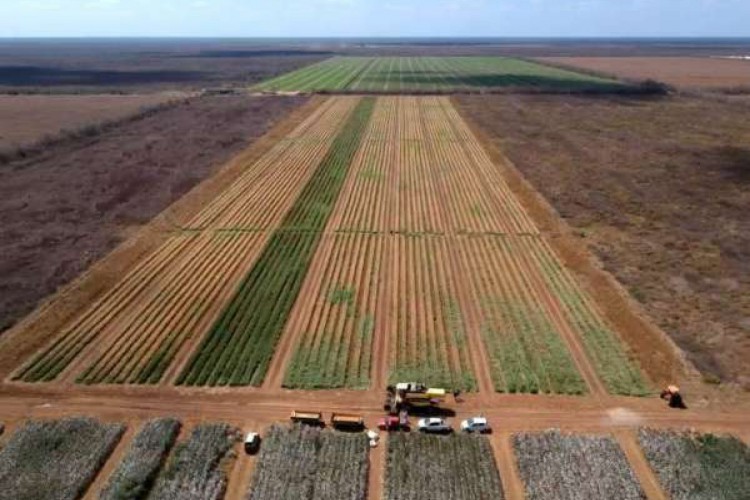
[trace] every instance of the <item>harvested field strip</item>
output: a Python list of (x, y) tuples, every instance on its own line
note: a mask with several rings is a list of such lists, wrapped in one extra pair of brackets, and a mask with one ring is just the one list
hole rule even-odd
[(85, 348), (91, 343), (112, 320), (131, 307), (137, 307), (138, 300), (158, 294), (158, 277), (168, 270), (170, 263), (177, 259), (193, 244), (197, 234), (186, 233), (170, 239), (156, 251), (137, 265), (128, 275), (79, 317), (53, 342), (15, 375), (15, 379), (29, 382), (53, 380)]
[(217, 197), (185, 226), (198, 229), (213, 228), (269, 228), (278, 224), (300, 190), (328, 150), (339, 129), (357, 102), (355, 98), (330, 100), (322, 106), (292, 133), (254, 164), (228, 189)]
[(273, 426), (264, 440), (252, 483), (246, 498), (250, 500), (275, 500), (298, 499), (321, 500), (335, 499), (340, 500), (364, 500), (367, 496), (369, 442), (363, 433), (352, 434), (301, 426)]
[(385, 484), (383, 498), (389, 500), (421, 500), (444, 499), (467, 500), (502, 500), (504, 496), (501, 481), (488, 438), (482, 436), (459, 434), (444, 436), (427, 435), (416, 433), (390, 433), (388, 441)]
[(614, 91), (624, 89), (626, 85), (613, 80), (511, 58), (499, 57), (336, 57), (256, 85), (253, 89), (261, 91), (300, 91), (304, 92), (329, 91), (392, 92), (396, 91), (443, 92), (454, 90), (470, 91), (489, 88), (526, 87), (549, 90), (575, 90), (590, 89)]
[(519, 244), (514, 239), (497, 237), (468, 237), (457, 242), (462, 260), (462, 275), (467, 276), (473, 290), (473, 303), (477, 305), (481, 313), (481, 332), (491, 364), (491, 372), (495, 389), (500, 392), (579, 394), (586, 391), (586, 385), (576, 369), (570, 354), (557, 329), (548, 304), (550, 299), (548, 291), (538, 289), (528, 275), (540, 272), (519, 257)]
[(73, 500), (82, 496), (118, 442), (126, 427), (120, 424), (104, 424), (88, 418), (70, 418), (54, 421), (29, 421), (15, 432), (0, 452), (0, 497), (7, 499), (61, 500)]
[(610, 393), (626, 395), (647, 395), (650, 391), (649, 386), (636, 362), (629, 358), (624, 344), (613, 330), (607, 326), (597, 309), (556, 256), (544, 239), (519, 239), (519, 252), (530, 258), (541, 268), (543, 278), (561, 305), (569, 322), (580, 336), (588, 357)]
[(361, 100), (332, 144), (330, 149), (273, 235), (228, 306), (214, 325), (179, 378), (177, 383), (191, 385), (258, 385), (262, 382), (275, 347), (296, 299), (323, 230), (336, 200), (373, 110), (374, 99), (366, 98)]
[(378, 290), (385, 237), (376, 235), (356, 234), (324, 236), (312, 268), (321, 267), (319, 272), (312, 272), (302, 293), (306, 300), (297, 302), (286, 329), (285, 335), (299, 336), (299, 342), (284, 379), (284, 386), (294, 388), (330, 388), (345, 387), (362, 389), (368, 387), (372, 353), (372, 343), (375, 324)]
[(447, 98), (428, 98), (427, 102), (420, 105), (421, 119), (425, 130), (424, 136), (430, 138), (426, 145), (431, 150), (433, 167), (437, 172), (445, 195), (446, 211), (451, 231), (461, 233), (538, 233), (536, 227), (498, 174), (497, 168), (486, 155), (471, 154), (471, 146), (478, 146), (476, 139), (467, 134), (466, 125), (456, 113)]
[(443, 233), (482, 233), (537, 234), (538, 230), (497, 172), (497, 168), (483, 151), (447, 98), (437, 97), (386, 97), (379, 99), (373, 119), (374, 127), (363, 143), (343, 192), (341, 203), (333, 218), (334, 228), (340, 231), (389, 231)]
[(340, 231), (369, 231), (386, 232), (392, 228), (390, 220), (396, 181), (394, 166), (396, 159), (397, 147), (396, 143), (398, 127), (397, 114), (398, 100), (379, 98), (370, 125), (351, 167), (349, 175), (345, 183), (339, 200), (331, 217), (330, 228)]
[(175, 441), (181, 425), (179, 421), (167, 418), (148, 421), (134, 438), (126, 454), (109, 480), (107, 486), (100, 494), (100, 500), (118, 500), (146, 498), (157, 475)]
[(750, 448), (735, 437), (646, 429), (641, 429), (639, 433), (639, 440), (647, 458), (658, 477), (664, 489), (673, 500), (704, 499), (742, 500), (747, 498), (750, 491)]
[(398, 191), (396, 196), (394, 226), (396, 231), (424, 233), (444, 233), (446, 229), (444, 210), (441, 194), (440, 183), (425, 141), (425, 134), (419, 112), (419, 100), (410, 99), (403, 101), (397, 110), (399, 122), (399, 136), (398, 153), (395, 164)]
[(165, 468), (159, 476), (153, 490), (148, 498), (156, 500), (218, 500), (224, 497), (227, 480), (227, 462), (233, 459), (231, 451), (234, 443), (239, 439), (238, 430), (224, 424), (202, 424), (193, 429), (189, 440), (177, 444)]
[(95, 361), (77, 378), (80, 383), (158, 383), (183, 343), (200, 330), (198, 326), (204, 323), (211, 309), (215, 309), (221, 295), (226, 293), (228, 283), (237, 283), (263, 247), (267, 236), (263, 233), (231, 232), (218, 232), (201, 237), (191, 251), (173, 266), (171, 274), (162, 277), (159, 293), (153, 300), (141, 302), (127, 317), (120, 318), (97, 345)]
[(458, 302), (455, 271), (451, 269), (447, 238), (442, 237), (395, 235), (395, 239), (391, 279), (396, 283), (390, 299), (395, 310), (387, 327), (390, 336), (390, 370), (389, 381), (419, 380), (431, 386), (467, 390), (476, 390), (476, 382), (472, 367), (463, 315)]
[(640, 500), (646, 497), (625, 455), (612, 436), (565, 435), (555, 430), (537, 434), (519, 434), (514, 437), (514, 443), (520, 474), (526, 486), (526, 492), (528, 500), (558, 500), (592, 498), (610, 498)]

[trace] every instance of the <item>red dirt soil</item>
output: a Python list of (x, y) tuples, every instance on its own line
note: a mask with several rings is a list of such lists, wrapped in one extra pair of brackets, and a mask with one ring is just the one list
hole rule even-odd
[(124, 125), (98, 136), (62, 145), (30, 160), (11, 163), (0, 170), (0, 215), (3, 220), (0, 239), (0, 331), (9, 327), (46, 297), (78, 275), (92, 263), (108, 253), (138, 227), (146, 223), (202, 180), (217, 171), (218, 166), (267, 131), (270, 125), (306, 99), (300, 98), (257, 98), (241, 95), (204, 97), (192, 100), (156, 114)]
[(704, 57), (539, 57), (538, 61), (598, 72), (629, 80), (656, 80), (679, 88), (700, 89), (729, 89), (742, 87), (750, 88), (750, 61)]

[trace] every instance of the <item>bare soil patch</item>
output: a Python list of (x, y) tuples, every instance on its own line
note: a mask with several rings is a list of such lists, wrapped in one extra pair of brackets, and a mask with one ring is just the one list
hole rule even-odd
[(192, 100), (143, 119), (128, 123), (95, 137), (64, 144), (30, 160), (12, 163), (0, 169), (0, 216), (3, 220), (0, 239), (0, 331), (8, 328), (47, 296), (71, 280), (202, 180), (215, 172), (222, 163), (267, 131), (270, 125), (306, 100), (302, 98), (259, 98), (240, 95), (204, 97)]
[(64, 131), (72, 131), (90, 125), (125, 118), (147, 108), (181, 97), (179, 93), (158, 93), (138, 95), (0, 95), (0, 152), (39, 141), (45, 137), (53, 137)]
[(679, 88), (700, 89), (732, 89), (744, 87), (750, 89), (750, 61), (705, 57), (540, 57), (539, 61), (574, 68), (579, 68), (615, 76), (629, 80), (656, 80)]
[(551, 203), (601, 261), (643, 306), (650, 317), (675, 340), (706, 378), (750, 384), (750, 366), (745, 362), (750, 352), (750, 220), (746, 215), (750, 196), (750, 150), (747, 146), (750, 130), (746, 108), (728, 100), (692, 97), (652, 99), (534, 96), (463, 96), (455, 98), (466, 114), (483, 127), (520, 170)]

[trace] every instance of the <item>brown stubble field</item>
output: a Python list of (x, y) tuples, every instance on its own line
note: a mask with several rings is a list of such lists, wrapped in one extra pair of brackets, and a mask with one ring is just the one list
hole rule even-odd
[(0, 153), (35, 143), (46, 138), (53, 138), (67, 131), (72, 132), (87, 126), (124, 119), (135, 114), (144, 109), (185, 97), (185, 93), (165, 92), (165, 93), (123, 95), (0, 95)]
[(718, 58), (714, 57), (623, 57), (539, 57), (537, 61), (573, 68), (578, 68), (610, 75), (627, 80), (641, 81), (650, 79), (665, 83), (679, 89), (744, 90), (750, 89), (750, 61)]
[(29, 159), (5, 164), (0, 171), (0, 213), (4, 221), (0, 233), (0, 330), (5, 330), (36, 306), (40, 301), (70, 281), (201, 181), (215, 173), (220, 165), (267, 131), (272, 124), (280, 120), (293, 108), (305, 102), (304, 98), (272, 99), (236, 95), (232, 96), (209, 96), (190, 100), (169, 109), (117, 127), (100, 135), (62, 143)]
[(489, 133), (493, 141), (575, 230), (580, 240), (594, 252), (605, 268), (622, 283), (656, 323), (672, 337), (708, 380), (736, 382), (748, 388), (750, 374), (746, 360), (750, 350), (750, 278), (747, 206), (750, 201), (750, 151), (746, 146), (750, 131), (746, 104), (709, 97), (678, 97), (651, 100), (637, 99), (536, 96), (464, 96), (456, 98), (463, 113)]

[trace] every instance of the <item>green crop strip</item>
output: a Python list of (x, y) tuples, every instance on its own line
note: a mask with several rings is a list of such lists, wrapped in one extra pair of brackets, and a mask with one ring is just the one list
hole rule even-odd
[(327, 221), (335, 203), (373, 111), (375, 98), (362, 98), (334, 140), (328, 152), (269, 241), (226, 309), (211, 329), (179, 378), (178, 385), (259, 385), (263, 380), (277, 343), (299, 292)]
[(619, 92), (629, 87), (627, 83), (513, 58), (472, 56), (468, 57), (336, 57), (255, 85), (254, 90), (269, 91), (334, 92), (339, 91), (392, 92), (404, 91), (437, 92), (513, 87), (571, 91), (590, 90)]

